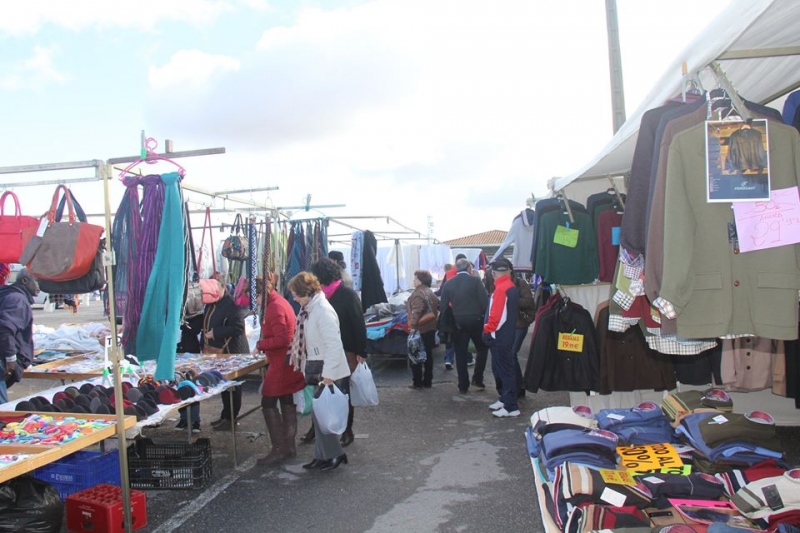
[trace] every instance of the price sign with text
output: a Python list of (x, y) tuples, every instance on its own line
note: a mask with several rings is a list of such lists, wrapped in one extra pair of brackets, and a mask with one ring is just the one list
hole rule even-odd
[(795, 244), (800, 242), (800, 197), (797, 186), (785, 189), (772, 190), (769, 201), (738, 203), (733, 204), (736, 229), (740, 252), (747, 252)]
[(559, 333), (558, 338), (558, 349), (561, 350), (581, 353), (583, 351), (584, 335), (571, 333)]
[(629, 446), (617, 446), (617, 452), (622, 460), (622, 464), (626, 469), (636, 471), (645, 471), (658, 470), (665, 468), (679, 467), (684, 464), (675, 449), (668, 443), (662, 444), (635, 445)]

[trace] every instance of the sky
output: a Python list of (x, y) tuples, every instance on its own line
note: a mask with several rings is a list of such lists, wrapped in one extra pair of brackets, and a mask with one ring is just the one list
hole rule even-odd
[[(318, 208), (327, 216), (388, 216), (441, 241), (495, 229), (506, 230), (531, 194), (543, 196), (549, 178), (573, 174), (613, 137), (604, 0), (596, 0), (196, 0), (39, 0), (9, 4), (0, 20), (0, 166), (104, 159), (139, 154), (141, 130), (161, 143), (171, 138), (177, 151), (225, 146), (226, 154), (183, 159), (187, 184), (216, 191), (271, 187), (279, 190), (243, 193), (238, 196), (277, 207), (302, 205), (310, 193), (312, 206), (344, 206)], [(627, 113), (636, 108), (673, 58), (728, 4), (730, 0), (617, 0)], [(47, 209), (54, 185), (15, 188), (24, 213), (37, 216)], [(102, 184), (76, 183), (71, 188), (88, 213), (103, 212)], [(0, 184), (91, 176), (90, 170), (0, 175)], [(235, 207), (231, 204), (187, 192), (193, 206)], [(115, 180), (111, 186), (111, 209), (119, 203), (124, 188)], [(385, 229), (384, 220), (357, 222), (373, 232)], [(170, 172), (169, 164), (147, 167), (152, 172)]]

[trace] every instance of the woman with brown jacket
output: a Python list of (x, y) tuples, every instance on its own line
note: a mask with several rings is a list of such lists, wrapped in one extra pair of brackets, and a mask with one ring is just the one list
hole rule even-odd
[[(424, 388), (431, 388), (432, 384), (433, 358), (433, 353), (437, 320), (439, 311), (439, 300), (430, 288), (432, 283), (432, 274), (426, 270), (417, 270), (414, 274), (414, 282), (415, 289), (406, 301), (407, 315), (407, 321), (410, 335), (419, 330), (427, 356), (423, 363), (411, 364), (413, 382), (408, 387), (417, 390)], [(431, 312), (433, 317), (429, 319)]]

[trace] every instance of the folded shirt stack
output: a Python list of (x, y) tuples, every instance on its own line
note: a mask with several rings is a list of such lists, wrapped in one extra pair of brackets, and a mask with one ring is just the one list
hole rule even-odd
[(613, 433), (599, 429), (591, 429), (565, 424), (549, 424), (539, 432), (542, 436), (541, 445), (541, 459), (550, 479), (554, 478), (556, 468), (563, 463), (568, 461), (579, 464), (601, 468), (612, 469), (616, 468), (618, 457), (616, 451), (618, 437)]
[(664, 413), (672, 423), (672, 427), (677, 428), (682, 418), (689, 414), (700, 412), (713, 412), (714, 410), (724, 412), (731, 412), (733, 407), (733, 403), (728, 393), (721, 389), (717, 389), (712, 388), (704, 391), (688, 391), (673, 393), (669, 394), (662, 402), (661, 406)]
[(694, 473), (687, 475), (652, 473), (636, 477), (638, 481), (652, 494), (652, 505), (657, 508), (662, 509), (670, 506), (669, 498), (691, 499), (698, 500), (719, 500), (725, 493), (725, 488), (723, 482), (714, 476), (704, 473)]
[(766, 520), (769, 524), (771, 529), (778, 523), (787, 523), (800, 526), (800, 469), (792, 469), (779, 476), (763, 478), (749, 483), (737, 491), (731, 499), (742, 514), (752, 519)]
[(648, 402), (634, 408), (620, 409), (604, 409), (597, 414), (598, 427), (612, 432), (618, 436), (621, 444), (647, 444), (668, 443), (673, 440), (673, 430), (663, 412), (656, 404)]
[(768, 477), (774, 477), (781, 476), (787, 470), (785, 467), (778, 465), (775, 459), (768, 459), (745, 469), (735, 469), (728, 472), (716, 474), (716, 476), (724, 485), (726, 494), (730, 497), (734, 495), (737, 491), (749, 483)]
[(772, 417), (765, 413), (755, 411), (747, 414), (732, 414), (696, 413), (685, 416), (676, 430), (679, 436), (695, 449), (695, 467), (702, 471), (713, 473), (728, 471), (733, 468), (752, 466), (762, 461), (772, 458), (782, 463), (783, 453), (773, 448), (779, 442)]

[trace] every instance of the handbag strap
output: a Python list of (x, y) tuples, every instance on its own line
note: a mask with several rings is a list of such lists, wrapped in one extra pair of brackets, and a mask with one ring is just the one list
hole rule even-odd
[(196, 263), (196, 271), (199, 273), (203, 255), (203, 248), (205, 240), (206, 229), (208, 229), (209, 238), (212, 262), (212, 268), (213, 276), (216, 277), (217, 272), (214, 251), (211, 218), (211, 207), (206, 207), (200, 246), (199, 256)]
[(13, 200), (15, 208), (14, 216), (18, 216), (22, 215), (22, 214), (18, 198), (13, 191), (5, 191), (0, 198), (0, 216), (4, 216), (4, 205), (7, 197), (11, 197)]
[(196, 267), (200, 265), (197, 261), (196, 256), (194, 245), (193, 234), (191, 223), (191, 219), (189, 211), (189, 206), (188, 201), (183, 204), (184, 209), (184, 213), (186, 228), (188, 235), (188, 243), (189, 251), (191, 259), (191, 266), (195, 268), (194, 276), (199, 276), (199, 272)]
[[(88, 220), (86, 215), (82, 207), (77, 200), (71, 190), (69, 190), (69, 197), (73, 204), (76, 218), (80, 222), (87, 222)], [(63, 216), (67, 195), (61, 197), (55, 216), (55, 222), (60, 222)]]
[(69, 213), (69, 223), (71, 224), (75, 223), (76, 219), (73, 202), (68, 189), (64, 184), (59, 184), (56, 189), (53, 196), (50, 209), (47, 213), (47, 216), (50, 223), (55, 223), (56, 219), (57, 205), (60, 193), (63, 191)]

